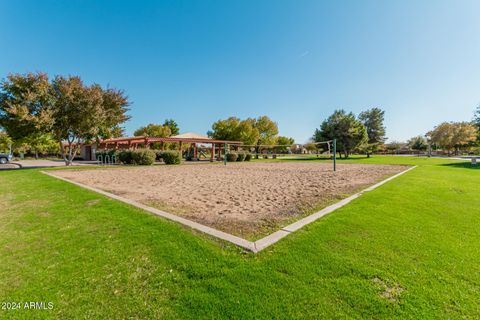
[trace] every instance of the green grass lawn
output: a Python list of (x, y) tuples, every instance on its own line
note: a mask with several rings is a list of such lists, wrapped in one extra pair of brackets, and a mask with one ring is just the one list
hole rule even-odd
[(343, 160), (339, 163), (386, 163), (415, 164), (419, 167), (380, 187), (257, 254), (247, 253), (229, 244), (223, 243), (137, 209), (42, 174), (38, 170), (0, 171), (0, 302), (46, 301), (55, 303), (52, 310), (0, 310), (0, 318), (116, 319), (137, 318), (247, 319), (274, 318), (414, 318), (419, 319), (480, 318), (480, 171), (463, 162), (410, 157), (374, 157)]

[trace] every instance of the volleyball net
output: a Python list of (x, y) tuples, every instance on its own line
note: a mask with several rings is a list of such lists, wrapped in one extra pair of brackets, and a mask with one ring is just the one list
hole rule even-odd
[(331, 158), (333, 155), (333, 146), (334, 140), (327, 140), (329, 141), (314, 142), (303, 144), (279, 145), (281, 144), (269, 145), (240, 145), (241, 150), (249, 152), (254, 158), (258, 159), (263, 158), (263, 159), (276, 158), (297, 158), (313, 156), (320, 158)]
[(283, 145), (279, 144), (273, 145), (240, 145), (235, 149), (247, 152), (255, 159), (286, 159), (293, 160), (310, 159), (315, 158), (327, 160), (333, 160), (333, 171), (336, 171), (336, 139), (330, 140), (316, 142), (312, 142), (304, 144), (299, 144)]

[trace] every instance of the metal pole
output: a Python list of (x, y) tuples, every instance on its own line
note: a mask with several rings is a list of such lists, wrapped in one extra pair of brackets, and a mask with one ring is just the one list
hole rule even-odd
[(224, 165), (228, 164), (227, 163), (227, 145), (225, 142), (224, 147)]
[(333, 139), (333, 171), (336, 171), (336, 139)]

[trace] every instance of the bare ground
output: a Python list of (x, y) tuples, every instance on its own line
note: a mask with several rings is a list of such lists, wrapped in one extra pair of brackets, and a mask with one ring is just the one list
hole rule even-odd
[(142, 167), (83, 170), (64, 170), (53, 172), (56, 175), (144, 203), (235, 235), (246, 237), (257, 236), (271, 231), (293, 220), (301, 217), (313, 209), (317, 209), (394, 174), (405, 170), (405, 166), (346, 164), (337, 166), (337, 172), (333, 172), (331, 164), (319, 163), (282, 162), (278, 163), (236, 163), (225, 166), (220, 164), (209, 164)]

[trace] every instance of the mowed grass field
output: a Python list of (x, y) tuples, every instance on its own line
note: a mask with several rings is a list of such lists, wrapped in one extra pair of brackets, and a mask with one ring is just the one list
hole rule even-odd
[(150, 215), (140, 210), (42, 174), (38, 170), (0, 171), (0, 302), (54, 302), (53, 310), (0, 310), (0, 318), (115, 319), (193, 319), (206, 318), (210, 319), (375, 318), (419, 318), (423, 319), (450, 318), (480, 318), (480, 170), (471, 168), (468, 163), (448, 160), (390, 156), (343, 160), (339, 163), (391, 163), (418, 165), (415, 169), (380, 187), (257, 254), (244, 252), (232, 245), (220, 242), (176, 224)]

